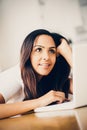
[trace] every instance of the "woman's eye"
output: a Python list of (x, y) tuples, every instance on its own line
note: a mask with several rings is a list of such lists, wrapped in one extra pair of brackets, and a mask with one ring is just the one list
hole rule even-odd
[(39, 48), (38, 48), (34, 51), (39, 52), (43, 49)]
[(55, 54), (56, 52), (56, 51), (52, 49), (48, 51), (52, 54)]

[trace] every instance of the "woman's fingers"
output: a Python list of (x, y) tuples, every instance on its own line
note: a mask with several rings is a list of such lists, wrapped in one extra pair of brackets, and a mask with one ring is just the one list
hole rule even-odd
[(56, 95), (61, 96), (65, 98), (65, 93), (64, 92), (56, 91), (55, 94), (58, 94)]
[(51, 90), (51, 91), (46, 94), (38, 99), (40, 99), (40, 105), (43, 106), (47, 105), (54, 102), (58, 101), (58, 103), (62, 103), (65, 99), (65, 94), (63, 92)]
[(65, 99), (65, 93), (57, 91), (56, 93), (55, 91), (55, 94), (59, 103), (62, 103)]

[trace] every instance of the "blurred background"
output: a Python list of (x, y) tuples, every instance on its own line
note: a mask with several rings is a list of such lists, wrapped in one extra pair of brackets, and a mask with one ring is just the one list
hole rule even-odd
[(28, 33), (29, 34), (32, 31), (36, 29), (40, 29), (41, 28), (46, 29), (50, 31), (59, 33), (63, 35), (68, 39), (69, 39), (72, 44), (74, 43), (78, 43), (82, 41), (87, 41), (87, 0), (0, 0), (0, 71), (2, 71), (12, 66), (17, 64), (19, 62), (20, 48), (24, 39)]

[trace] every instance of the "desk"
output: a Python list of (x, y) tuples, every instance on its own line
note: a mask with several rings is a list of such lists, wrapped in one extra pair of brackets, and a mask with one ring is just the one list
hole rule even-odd
[(83, 107), (83, 108), (74, 109), (74, 110), (57, 111), (52, 112), (36, 113), (32, 113), (24, 115), (18, 117), (14, 117), (1, 120), (0, 121), (0, 130), (87, 130), (87, 107)]

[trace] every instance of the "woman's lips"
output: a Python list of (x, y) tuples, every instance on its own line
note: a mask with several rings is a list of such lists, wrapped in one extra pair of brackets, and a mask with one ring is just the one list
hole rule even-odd
[(38, 65), (42, 67), (45, 68), (49, 68), (50, 64), (48, 63), (42, 63)]

